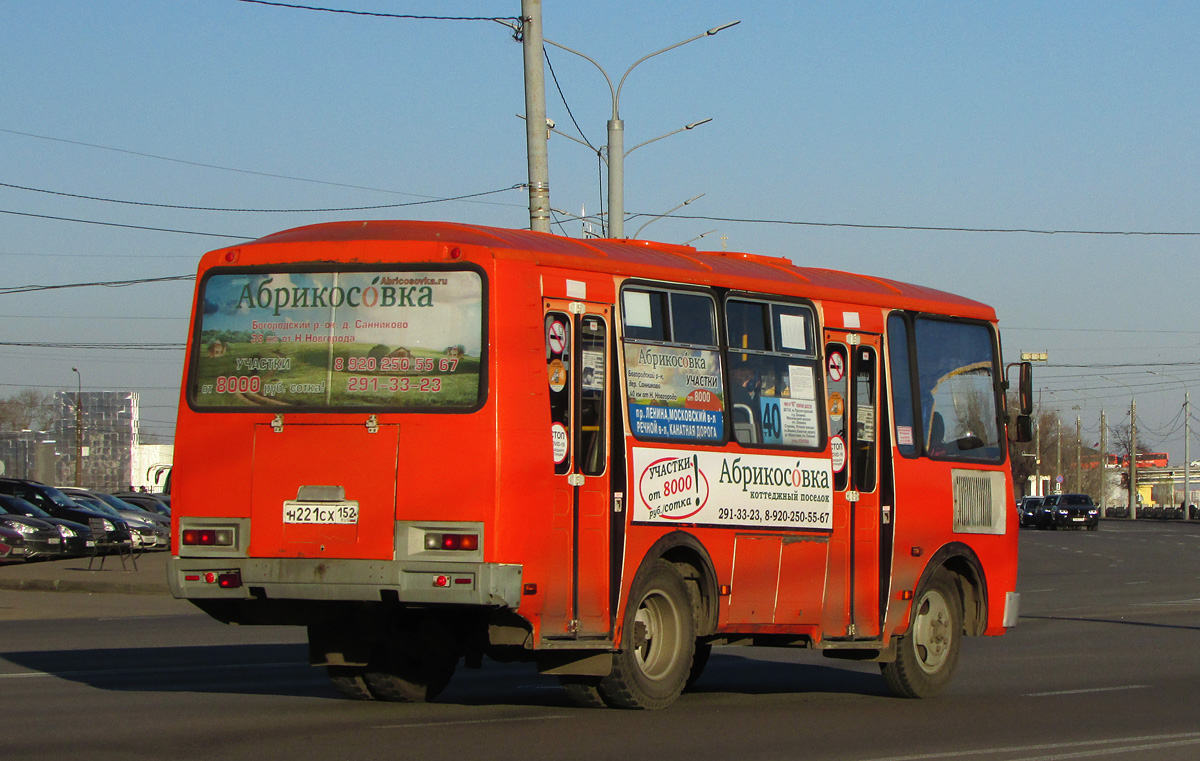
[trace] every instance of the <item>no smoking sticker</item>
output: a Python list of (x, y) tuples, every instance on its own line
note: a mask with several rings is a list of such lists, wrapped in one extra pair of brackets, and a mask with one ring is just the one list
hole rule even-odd
[(548, 334), (548, 344), (553, 354), (562, 354), (566, 348), (566, 329), (564, 323), (556, 320), (551, 323)]
[(831, 381), (836, 382), (840, 382), (845, 376), (845, 361), (843, 356), (838, 353), (831, 353), (828, 359), (828, 375)]

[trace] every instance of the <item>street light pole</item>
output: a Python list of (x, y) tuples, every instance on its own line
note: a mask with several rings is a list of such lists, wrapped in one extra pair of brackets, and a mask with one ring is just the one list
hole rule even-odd
[(1133, 395), (1133, 388), (1119, 380), (1103, 376), (1099, 377), (1119, 384), (1127, 388), (1131, 393), (1130, 410), (1130, 445), (1128, 470), (1129, 484), (1129, 520), (1136, 520), (1136, 482), (1137, 470), (1136, 457), (1137, 453), (1136, 422), (1136, 401)]
[(609, 86), (612, 104), (611, 118), (607, 122), (608, 195), (609, 211), (608, 238), (624, 238), (624, 226), (623, 165), (626, 152), (624, 148), (624, 123), (619, 114), (619, 97), (625, 80), (636, 67), (648, 59), (699, 39), (714, 35), (741, 22), (735, 21), (708, 30), (703, 33), (644, 56), (633, 63), (624, 73), (615, 88), (607, 72), (594, 60), (586, 55), (561, 44), (545, 39), (545, 43), (582, 57), (598, 68)]
[(76, 452), (74, 474), (75, 487), (82, 487), (81, 474), (82, 450), (82, 432), (81, 389), (81, 374), (76, 367), (72, 367), (72, 371), (77, 375), (77, 392), (75, 397), (76, 435)]
[(1181, 379), (1168, 373), (1153, 371), (1147, 371), (1151, 374), (1169, 377), (1179, 382), (1184, 389), (1185, 395), (1183, 408), (1184, 424), (1184, 485), (1183, 508), (1183, 520), (1190, 520), (1189, 508), (1190, 492), (1190, 392), (1185, 382)]
[(550, 232), (550, 214), (547, 133), (545, 98), (541, 0), (522, 0), (522, 22), (520, 27), (523, 50), (525, 89), (529, 208), (531, 231)]

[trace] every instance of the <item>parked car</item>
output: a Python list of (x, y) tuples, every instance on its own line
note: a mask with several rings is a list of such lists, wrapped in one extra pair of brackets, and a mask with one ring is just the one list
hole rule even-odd
[(0, 506), (0, 524), (21, 534), (24, 540), (21, 555), (26, 559), (35, 559), (56, 558), (63, 556), (63, 540), (57, 526), (33, 517), (8, 513), (4, 508)]
[(141, 492), (132, 492), (118, 491), (111, 495), (124, 501), (163, 516), (169, 520), (171, 516), (170, 509), (170, 495)]
[(1022, 498), (1018, 505), (1019, 525), (1021, 528), (1037, 526), (1038, 512), (1043, 502), (1043, 498), (1036, 496), (1027, 496)]
[(94, 546), (90, 527), (87, 525), (54, 517), (27, 501), (11, 495), (0, 494), (0, 507), (9, 514), (25, 516), (42, 520), (55, 526), (62, 539), (63, 554), (69, 556), (79, 556), (89, 553)]
[(147, 509), (107, 493), (75, 487), (59, 487), (63, 492), (73, 499), (79, 496), (97, 500), (116, 510), (127, 520), (133, 519), (136, 523), (148, 523), (161, 528), (169, 534), (170, 528), (170, 517)]
[(123, 513), (112, 507), (98, 497), (76, 487), (65, 487), (60, 490), (74, 501), (106, 516), (111, 520), (124, 522), (128, 527), (133, 547), (144, 550), (166, 548), (169, 544), (169, 529), (164, 529), (154, 523)]
[(54, 517), (87, 525), (92, 518), (99, 518), (105, 520), (105, 531), (109, 532), (111, 539), (120, 544), (132, 543), (129, 526), (123, 519), (110, 517), (103, 512), (81, 506), (54, 487), (35, 480), (0, 477), (0, 494), (7, 494), (19, 497), (35, 505)]
[(1070, 528), (1085, 527), (1089, 530), (1097, 530), (1099, 523), (1099, 509), (1088, 494), (1056, 494), (1046, 496), (1039, 511), (1039, 527), (1050, 528), (1068, 527)]
[(6, 527), (0, 526), (0, 561), (9, 561), (13, 559), (12, 555), (14, 548), (23, 545), (23, 538), (20, 533)]

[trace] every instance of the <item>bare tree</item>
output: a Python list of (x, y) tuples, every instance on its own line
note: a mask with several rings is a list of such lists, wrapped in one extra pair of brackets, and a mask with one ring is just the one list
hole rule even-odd
[(57, 412), (53, 394), (32, 389), (23, 389), (8, 397), (0, 400), (0, 430), (12, 431), (31, 430), (44, 430), (50, 426)]

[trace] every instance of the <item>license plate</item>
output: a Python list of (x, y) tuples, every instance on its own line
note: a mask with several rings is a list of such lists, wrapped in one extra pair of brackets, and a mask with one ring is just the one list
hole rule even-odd
[(61, 538), (49, 538), (48, 540), (48, 544), (55, 545), (59, 544), (61, 542)]
[(1072, 519), (1072, 520), (1076, 522), (1082, 522), (1086, 520), (1085, 518), (1081, 517), (1076, 517)]
[(324, 502), (315, 502), (295, 500), (284, 501), (283, 508), (283, 523), (294, 524), (352, 525), (358, 523), (359, 506), (357, 501)]

